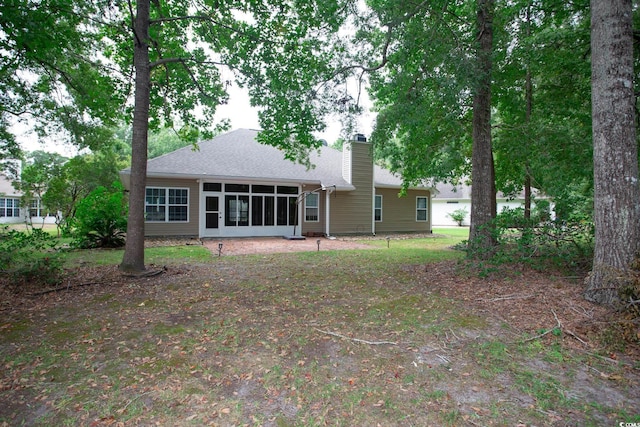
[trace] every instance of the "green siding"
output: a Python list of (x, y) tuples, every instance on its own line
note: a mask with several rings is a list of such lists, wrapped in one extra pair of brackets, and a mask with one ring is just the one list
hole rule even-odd
[[(382, 209), (382, 222), (375, 222), (376, 233), (420, 232), (428, 233), (431, 232), (431, 205), (430, 194), (428, 190), (408, 190), (406, 195), (398, 198), (399, 190), (395, 189), (376, 189), (376, 195), (382, 195), (383, 200)], [(428, 197), (428, 221), (416, 221), (416, 197)]]
[(332, 196), (330, 203), (331, 208), (330, 229), (330, 234), (373, 234), (372, 226), (373, 210), (373, 164), (370, 144), (361, 142), (352, 142), (350, 146), (351, 174), (351, 183), (356, 189), (352, 191), (344, 191), (338, 192), (336, 197)]

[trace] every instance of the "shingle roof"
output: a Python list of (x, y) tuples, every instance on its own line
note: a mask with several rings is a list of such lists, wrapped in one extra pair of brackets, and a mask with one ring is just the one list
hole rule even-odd
[[(238, 129), (199, 143), (199, 150), (195, 151), (189, 146), (147, 161), (147, 176), (154, 177), (232, 179), (245, 179), (249, 180), (315, 182), (320, 185), (329, 186), (335, 185), (339, 188), (353, 188), (342, 176), (342, 152), (331, 147), (325, 146), (310, 154), (310, 161), (314, 168), (308, 169), (303, 165), (285, 159), (284, 153), (275, 147), (258, 143), (256, 139), (258, 130)], [(375, 165), (374, 170), (375, 185), (399, 187), (402, 182), (400, 178)], [(123, 173), (130, 173), (127, 168)]]

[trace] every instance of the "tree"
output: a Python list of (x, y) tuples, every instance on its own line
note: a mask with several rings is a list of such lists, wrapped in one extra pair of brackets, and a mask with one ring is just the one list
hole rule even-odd
[[(137, 273), (144, 271), (144, 208), (149, 126), (153, 127), (159, 120), (171, 126), (176, 112), (191, 138), (199, 137), (198, 129), (206, 129), (216, 106), (226, 99), (225, 85), (220, 77), (220, 67), (227, 67), (237, 74), (238, 83), (248, 86), (252, 105), (262, 107), (259, 117), (264, 130), (259, 136), (259, 140), (285, 149), (288, 158), (304, 161), (309, 149), (320, 145), (311, 132), (323, 129), (322, 116), (331, 111), (323, 94), (326, 83), (335, 77), (333, 65), (339, 57), (330, 49), (338, 38), (338, 30), (346, 14), (348, 2), (338, 0), (301, 3), (289, 0), (249, 1), (236, 4), (213, 2), (196, 4), (180, 0), (153, 2), (143, 0), (136, 3), (136, 11), (128, 10), (130, 26), (114, 35), (118, 41), (115, 59), (124, 68), (132, 59), (135, 70), (131, 168), (129, 200), (130, 204), (125, 251), (120, 267), (123, 271)], [(202, 106), (203, 120), (193, 114), (195, 106)], [(133, 52), (128, 48), (133, 40)]]
[(611, 304), (619, 300), (619, 291), (629, 278), (629, 271), (640, 249), (640, 195), (638, 179), (638, 154), (634, 105), (635, 101), (633, 86), (633, 45), (632, 0), (591, 0), (591, 33), (594, 191), (595, 249), (592, 270), (587, 280), (586, 299), (600, 303)]
[[(342, 45), (339, 30), (354, 0), (337, 0), (300, 2), (296, 0), (249, 0), (234, 2), (171, 0), (128, 2), (121, 1), (49, 0), (42, 1), (14, 0), (1, 6), (0, 30), (4, 37), (0, 40), (3, 80), (2, 126), (7, 115), (39, 119), (36, 128), (42, 134), (63, 130), (77, 145), (93, 147), (109, 136), (105, 129), (124, 116), (132, 123), (131, 185), (127, 245), (120, 269), (135, 272), (144, 271), (144, 202), (148, 131), (180, 124), (179, 134), (193, 143), (212, 134), (214, 108), (227, 100), (226, 88), (232, 80), (249, 89), (252, 105), (260, 108), (261, 140), (285, 150), (289, 158), (305, 162), (310, 148), (320, 146), (312, 132), (324, 129), (323, 117), (335, 110), (336, 101), (332, 91), (344, 82), (336, 71), (341, 66), (344, 52), (334, 48)], [(133, 90), (133, 105), (126, 103)]]
[(119, 115), (124, 101), (123, 88), (118, 86), (113, 71), (100, 55), (106, 47), (101, 33), (91, 23), (100, 22), (102, 15), (110, 10), (109, 3), (101, 1), (33, 0), (8, 0), (0, 4), (0, 92), (4, 94), (0, 99), (0, 154), (13, 153), (17, 148), (15, 137), (9, 131), (10, 124), (17, 122), (32, 123), (39, 138), (54, 134), (59, 139), (63, 138), (82, 147), (97, 147), (108, 135), (105, 126), (110, 126)]
[(42, 197), (43, 202), (51, 211), (60, 212), (61, 215), (57, 218), (57, 226), (68, 232), (67, 224), (73, 221), (78, 203), (97, 187), (109, 187), (114, 182), (119, 180), (119, 170), (125, 167), (127, 162), (119, 157), (111, 145), (90, 154), (79, 155), (67, 161), (53, 173), (48, 183), (46, 191)]
[(120, 182), (116, 181), (110, 188), (100, 186), (92, 191), (78, 203), (76, 216), (72, 222), (73, 245), (83, 248), (107, 247), (111, 248), (123, 246), (124, 242), (124, 232), (126, 228), (126, 204), (124, 194), (124, 188)]
[(470, 226), (469, 241), (471, 245), (481, 249), (481, 253), (495, 245), (491, 230), (491, 222), (496, 216), (496, 198), (495, 175), (491, 131), (491, 89), (492, 73), (494, 0), (478, 0), (477, 11), (477, 37), (478, 43), (476, 55), (478, 76), (473, 97), (473, 119), (472, 180)]
[(554, 199), (557, 209), (558, 218), (568, 219), (566, 212), (576, 210), (577, 206), (570, 206), (578, 188), (585, 199), (589, 197), (592, 179), (591, 109), (590, 102), (589, 25), (588, 2), (584, 0), (569, 2), (542, 2), (526, 0), (514, 3), (512, 12), (500, 15), (501, 40), (497, 45), (494, 93), (494, 153), (496, 161), (496, 185), (498, 190), (510, 195), (519, 194), (524, 186), (526, 192), (528, 183)]
[[(43, 201), (43, 196), (47, 190), (52, 177), (57, 174), (67, 160), (66, 158), (57, 153), (50, 153), (42, 151), (34, 151), (28, 155), (26, 160), (23, 165), (19, 180), (13, 182), (14, 188), (22, 193), (21, 202), (23, 206), (30, 207), (31, 202), (35, 200)], [(29, 215), (29, 210), (27, 210), (27, 215)], [(28, 222), (28, 217), (24, 219)]]

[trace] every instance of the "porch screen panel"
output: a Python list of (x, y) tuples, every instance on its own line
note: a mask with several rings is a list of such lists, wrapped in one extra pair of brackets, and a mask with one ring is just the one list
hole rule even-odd
[(219, 218), (218, 213), (207, 213), (206, 216), (206, 228), (210, 228), (217, 229), (219, 226)]
[(288, 199), (289, 209), (289, 221), (288, 225), (296, 225), (297, 223), (297, 197), (291, 197)]
[(251, 207), (252, 217), (251, 222), (253, 226), (259, 226), (263, 225), (263, 196), (252, 196), (252, 203)]
[(275, 214), (274, 216), (275, 208), (275, 198), (272, 196), (265, 196), (264, 201), (264, 226), (273, 226), (275, 222)]
[(277, 225), (287, 225), (288, 215), (288, 197), (277, 197)]
[(237, 218), (238, 214), (237, 213), (238, 209), (237, 208), (237, 196), (233, 196), (227, 195), (225, 198), (225, 207), (226, 205), (225, 214), (225, 226), (236, 226), (238, 221)]
[(245, 196), (238, 196), (238, 226), (249, 226), (249, 195)]

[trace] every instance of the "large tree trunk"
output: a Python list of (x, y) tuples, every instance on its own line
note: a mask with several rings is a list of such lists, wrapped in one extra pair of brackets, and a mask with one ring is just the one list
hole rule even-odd
[(135, 79), (135, 98), (132, 137), (132, 149), (128, 223), (125, 250), (120, 270), (131, 273), (139, 273), (145, 271), (144, 256), (144, 212), (146, 180), (148, 128), (150, 96), (150, 67), (148, 45), (149, 36), (150, 6), (150, 0), (138, 0), (137, 5), (136, 16), (134, 20), (134, 64), (136, 72)]
[(492, 25), (494, 6), (494, 0), (478, 0), (477, 24), (478, 28), (478, 74), (476, 88), (473, 101), (472, 190), (471, 199), (470, 236), (469, 240), (472, 248), (478, 250), (477, 255), (487, 254), (494, 242), (490, 225), (496, 214), (496, 201), (495, 178), (491, 133), (491, 80), (493, 41), (493, 30)]
[(624, 285), (628, 271), (640, 247), (640, 212), (638, 174), (638, 157), (634, 117), (632, 0), (591, 0), (592, 103), (592, 123), (593, 129), (595, 249), (592, 271), (586, 281), (587, 287), (585, 297), (589, 300), (606, 304), (615, 303), (619, 298), (618, 290)]

